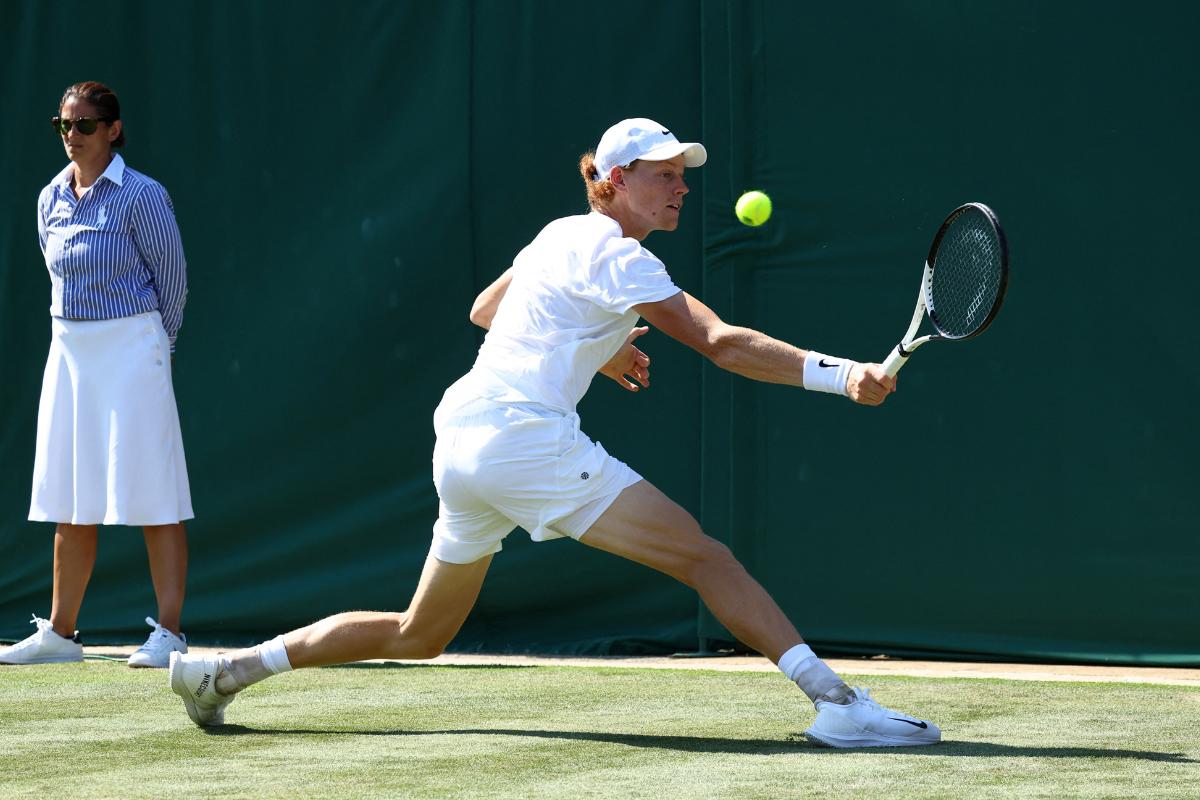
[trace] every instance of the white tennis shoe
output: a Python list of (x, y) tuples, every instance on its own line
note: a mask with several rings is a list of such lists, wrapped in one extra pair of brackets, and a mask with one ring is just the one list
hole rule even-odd
[(31, 622), (37, 628), (36, 632), (20, 642), (0, 649), (0, 664), (19, 665), (71, 662), (81, 662), (83, 658), (83, 651), (77, 630), (72, 638), (63, 637), (53, 630), (50, 621), (33, 615)]
[(167, 668), (171, 652), (187, 653), (186, 636), (181, 633), (178, 637), (151, 617), (147, 617), (144, 621), (154, 629), (144, 644), (130, 656), (127, 663), (130, 667), (139, 668)]
[(818, 714), (814, 724), (804, 733), (815, 742), (831, 747), (846, 748), (925, 745), (941, 742), (941, 730), (934, 724), (882, 706), (872, 699), (868, 689), (854, 688), (850, 693), (856, 700), (843, 706), (830, 701), (816, 701)]
[(196, 725), (204, 727), (223, 725), (225, 708), (234, 700), (235, 695), (225, 695), (217, 692), (216, 685), (218, 675), (225, 670), (224, 659), (219, 655), (186, 655), (173, 650), (169, 655), (169, 683), (172, 690), (183, 700), (189, 716)]

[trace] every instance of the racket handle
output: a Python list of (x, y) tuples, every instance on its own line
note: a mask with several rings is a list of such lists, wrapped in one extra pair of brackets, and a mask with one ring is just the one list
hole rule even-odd
[(894, 377), (908, 360), (909, 356), (901, 354), (901, 345), (897, 345), (883, 362), (881, 365), (883, 369), (889, 377)]

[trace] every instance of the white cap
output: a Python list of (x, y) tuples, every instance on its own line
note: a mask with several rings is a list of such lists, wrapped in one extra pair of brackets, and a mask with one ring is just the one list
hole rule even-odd
[(661, 161), (684, 155), (686, 167), (698, 167), (706, 163), (707, 155), (704, 145), (697, 143), (681, 143), (667, 128), (652, 120), (644, 118), (630, 118), (615, 124), (604, 133), (596, 149), (595, 162), (598, 173), (597, 180), (607, 179), (613, 166), (625, 167), (637, 160)]

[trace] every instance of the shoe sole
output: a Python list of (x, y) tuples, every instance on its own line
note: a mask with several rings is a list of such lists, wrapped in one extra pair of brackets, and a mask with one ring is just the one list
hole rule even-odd
[(192, 721), (198, 726), (208, 727), (200, 718), (199, 712), (190, 691), (184, 682), (181, 674), (177, 674), (176, 668), (178, 663), (178, 652), (172, 652), (169, 661), (169, 683), (173, 692), (177, 694), (183, 701), (188, 714)]
[[(170, 658), (168, 655), (168, 662), (160, 664), (147, 661), (134, 661), (136, 654), (127, 660), (127, 665), (132, 668), (148, 668), (165, 669), (169, 668), (170, 662)], [(172, 651), (172, 653), (178, 653), (183, 656), (187, 651)]]
[(819, 745), (842, 749), (876, 747), (919, 746), (927, 746), (941, 743), (941, 738), (929, 740), (915, 740), (907, 738), (897, 738), (874, 736), (843, 736), (818, 733), (810, 728), (804, 732), (807, 738)]
[(15, 666), (34, 665), (56, 663), (80, 663), (84, 661), (83, 655), (77, 657), (63, 658), (54, 657), (33, 659), (18, 661), (0, 661), (0, 666)]

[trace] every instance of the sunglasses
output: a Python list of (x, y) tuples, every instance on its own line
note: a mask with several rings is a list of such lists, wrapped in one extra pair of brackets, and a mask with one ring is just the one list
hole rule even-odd
[(51, 119), (52, 128), (59, 134), (63, 136), (68, 135), (73, 126), (83, 135), (90, 135), (95, 133), (99, 122), (111, 122), (111, 118), (103, 117), (83, 117), (72, 120), (72, 119), (55, 116)]

